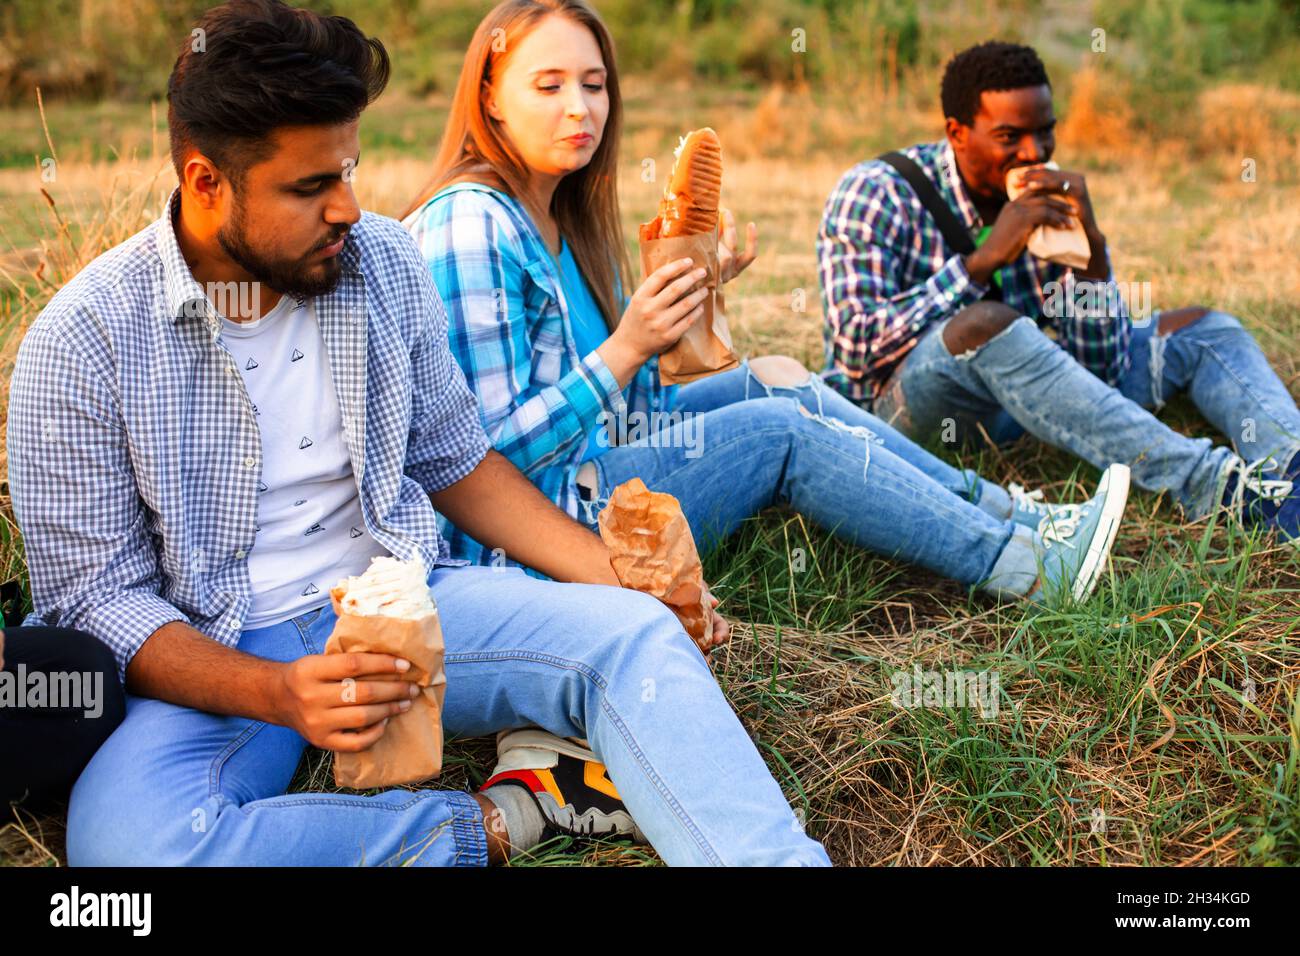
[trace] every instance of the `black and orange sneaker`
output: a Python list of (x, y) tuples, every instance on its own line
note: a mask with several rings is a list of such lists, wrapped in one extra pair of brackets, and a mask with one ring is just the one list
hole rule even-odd
[(481, 790), (503, 784), (512, 784), (525, 788), (537, 803), (550, 832), (571, 837), (627, 836), (639, 843), (648, 842), (633, 820), (606, 771), (583, 740), (561, 738), (538, 728), (501, 731), (497, 741), (498, 763)]

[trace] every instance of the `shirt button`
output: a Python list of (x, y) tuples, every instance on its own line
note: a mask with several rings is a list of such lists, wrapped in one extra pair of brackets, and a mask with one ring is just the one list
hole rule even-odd
[(225, 370), (228, 375), (233, 375), (235, 370), (233, 366), (227, 366)]
[(254, 467), (256, 463), (256, 459), (250, 455), (249, 457), (245, 458), (244, 463), (245, 467), (250, 469)]
[(247, 552), (242, 549), (235, 551), (235, 557), (242, 560), (247, 556)]

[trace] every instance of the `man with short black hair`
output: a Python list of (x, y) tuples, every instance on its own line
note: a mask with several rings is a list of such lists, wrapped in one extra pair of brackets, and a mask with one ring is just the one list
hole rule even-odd
[[(8, 435), (12, 501), (25, 541), (37, 622), (86, 629), (113, 649), (128, 692), (126, 718), (82, 773), (72, 794), (66, 839), (70, 864), (481, 864), (531, 850), (549, 833), (642, 835), (672, 864), (827, 864), (826, 853), (804, 831), (696, 648), (670, 610), (647, 595), (619, 588), (602, 540), (560, 511), (489, 444), (463, 377), (449, 353), (445, 311), (415, 243), (398, 222), (359, 210), (352, 190), (360, 114), (386, 84), (388, 54), (349, 21), (265, 0), (236, 0), (206, 12), (181, 51), (168, 87), (179, 186), (156, 223), (93, 261), (52, 299), (23, 340), (13, 377)], [(285, 793), (307, 744), (342, 752), (368, 749), (417, 693), (406, 662), (387, 654), (321, 654), (335, 622), (329, 588), (384, 554), (424, 564), (446, 638), (444, 729), (468, 737), (500, 731), (498, 772), (483, 793), (394, 789), (375, 794)], [(558, 580), (538, 580), (517, 569), (457, 567), (437, 529), (434, 507), (477, 539)]]
[[(1133, 482), (1149, 490), (1168, 490), (1193, 519), (1222, 508), (1248, 525), (1277, 531), (1284, 541), (1300, 543), (1300, 410), (1248, 332), (1229, 314), (1200, 307), (1157, 313), (1151, 320), (1131, 321), (1110, 269), (1106, 240), (1096, 221), (1083, 174), (1047, 167), (1055, 148), (1052, 92), (1044, 64), (1028, 46), (992, 41), (961, 51), (948, 63), (941, 85), (946, 139), (857, 164), (843, 176), (826, 204), (817, 238), (828, 382), (914, 438), (923, 438), (950, 420), (968, 438), (982, 430), (997, 442), (1028, 432), (1102, 468), (1116, 461), (1131, 465)], [(1151, 414), (1178, 392), (1186, 392), (1205, 418), (1232, 441), (1236, 449), (1184, 437)], [(1087, 239), (1087, 261), (1076, 268), (1035, 257), (1029, 250), (1031, 233), (1079, 225)], [(1007, 173), (1023, 166), (1026, 190), (1013, 201), (1007, 195)], [(1052, 326), (1056, 343), (1039, 326)]]

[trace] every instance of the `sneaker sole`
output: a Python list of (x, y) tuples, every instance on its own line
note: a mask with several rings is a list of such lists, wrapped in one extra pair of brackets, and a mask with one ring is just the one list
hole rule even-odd
[(555, 751), (581, 760), (599, 762), (592, 751), (564, 738), (560, 738), (543, 730), (535, 728), (525, 728), (507, 732), (497, 739), (497, 752), (499, 757), (510, 749), (523, 748), (531, 748)]
[(1121, 464), (1112, 464), (1106, 471), (1098, 488), (1099, 493), (1106, 492), (1106, 499), (1098, 525), (1082, 563), (1072, 591), (1075, 601), (1082, 601), (1092, 594), (1107, 563), (1109, 555), (1115, 541), (1130, 491), (1131, 467)]
[[(500, 733), (497, 742), (498, 759), (509, 750), (521, 748), (540, 749), (558, 752), (585, 761), (599, 762), (592, 751), (569, 739), (561, 738), (538, 728), (524, 728)], [(630, 833), (618, 833), (617, 828), (597, 834), (602, 835), (630, 837), (634, 842), (649, 846), (649, 842), (628, 811), (621, 811), (632, 828)], [(557, 827), (544, 811), (548, 828), (554, 832), (569, 836), (577, 835)], [(553, 797), (545, 794), (552, 807), (553, 813), (562, 815)], [(571, 827), (578, 818), (574, 817), (565, 821)], [(540, 795), (531, 794), (540, 803)]]

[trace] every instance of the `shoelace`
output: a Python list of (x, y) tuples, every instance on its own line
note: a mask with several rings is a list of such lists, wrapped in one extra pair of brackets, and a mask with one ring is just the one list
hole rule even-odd
[(1230, 475), (1235, 474), (1237, 478), (1231, 500), (1228, 506), (1233, 514), (1240, 514), (1245, 508), (1245, 493), (1248, 488), (1261, 498), (1273, 502), (1284, 500), (1293, 492), (1293, 482), (1285, 479), (1273, 479), (1262, 476), (1265, 470), (1278, 470), (1279, 466), (1273, 456), (1247, 463), (1238, 457), (1230, 465)]
[(1013, 482), (1008, 485), (1008, 493), (1013, 502), (1013, 506), (1022, 510), (1035, 512), (1041, 514), (1048, 514), (1049, 505), (1044, 501), (1044, 494), (1042, 489), (1036, 489), (1030, 493), (1022, 485)]
[(1045, 502), (1043, 490), (1038, 488), (1031, 492), (1015, 482), (1008, 484), (1008, 492), (1013, 502), (1013, 506), (1042, 515), (1037, 529), (1046, 546), (1056, 543), (1061, 543), (1076, 533), (1081, 516), (1080, 511), (1082, 506), (1075, 504), (1051, 505)]
[(1041, 488), (1030, 491), (1026, 490), (1022, 485), (1012, 482), (1007, 487), (1008, 494), (1012, 501), (1013, 508), (1023, 511), (1027, 511), (1045, 517), (1055, 514), (1073, 514), (1081, 505), (1073, 504), (1051, 504), (1045, 500), (1044, 492)]
[(1055, 513), (1045, 515), (1038, 525), (1038, 531), (1046, 547), (1050, 547), (1053, 543), (1063, 543), (1075, 534), (1082, 516), (1080, 512), (1082, 505), (1061, 505)]

